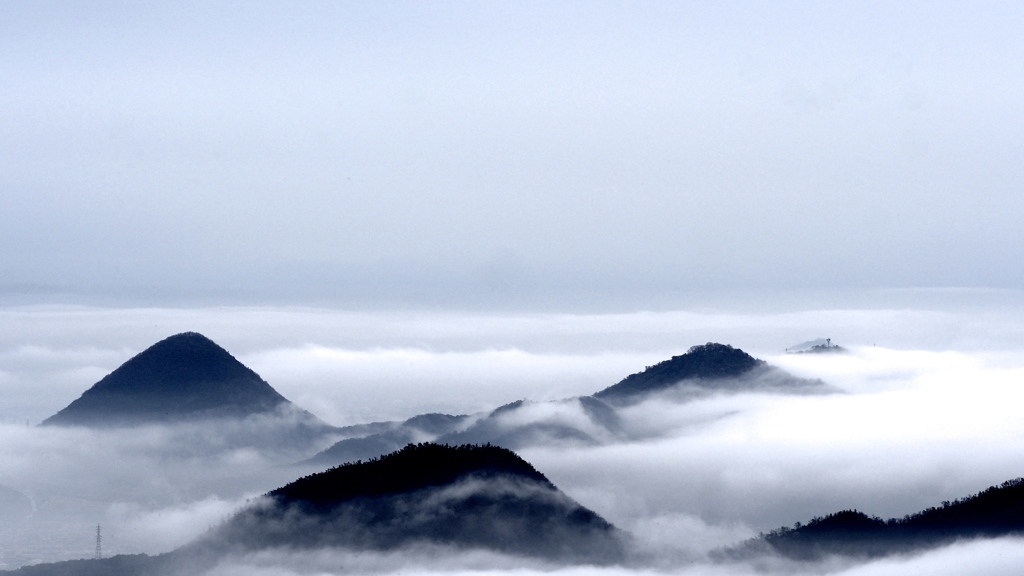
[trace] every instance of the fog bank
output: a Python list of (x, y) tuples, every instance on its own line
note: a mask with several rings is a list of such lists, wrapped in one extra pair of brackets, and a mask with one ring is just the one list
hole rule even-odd
[[(843, 393), (811, 396), (747, 393), (706, 396), (683, 402), (643, 402), (623, 409), (624, 420), (643, 426), (636, 434), (591, 447), (528, 448), (520, 454), (575, 500), (633, 534), (647, 561), (622, 573), (742, 574), (760, 572), (881, 574), (931, 565), (962, 566), (998, 551), (1009, 566), (1024, 566), (1009, 541), (959, 545), (914, 557), (863, 564), (723, 566), (708, 562), (707, 553), (771, 529), (850, 507), (883, 517), (900, 516), (1024, 475), (1024, 426), (1017, 415), (1024, 375), (1024, 326), (1014, 308), (982, 310), (816, 310), (778, 313), (650, 312), (608, 315), (385, 313), (297, 309), (175, 309), (13, 308), (0, 310), (9, 330), (0, 335), (0, 378), (5, 424), (0, 425), (0, 484), (29, 497), (34, 511), (0, 530), (7, 566), (92, 555), (96, 523), (103, 526), (105, 553), (163, 552), (195, 538), (254, 497), (311, 471), (279, 466), (282, 462), (254, 447), (233, 445), (225, 431), (148, 427), (127, 432), (26, 427), (54, 412), (133, 354), (171, 333), (195, 329), (214, 339), (297, 404), (337, 424), (406, 418), (423, 412), (475, 412), (518, 399), (539, 401), (595, 392), (642, 368), (708, 340), (734, 344), (801, 378), (821, 378)], [(449, 562), (406, 557), (324, 554), (309, 559), (271, 554), (237, 558), (217, 568), (222, 573), (323, 573), (344, 565), (356, 572), (420, 571), (424, 573), (550, 570), (481, 554)], [(846, 355), (784, 355), (785, 346), (826, 335), (849, 350)]]

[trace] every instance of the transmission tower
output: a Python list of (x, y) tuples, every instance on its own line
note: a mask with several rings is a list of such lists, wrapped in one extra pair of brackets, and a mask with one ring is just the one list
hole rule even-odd
[(102, 542), (100, 525), (97, 523), (96, 532), (95, 557), (97, 559), (102, 558), (102, 551), (101, 542)]

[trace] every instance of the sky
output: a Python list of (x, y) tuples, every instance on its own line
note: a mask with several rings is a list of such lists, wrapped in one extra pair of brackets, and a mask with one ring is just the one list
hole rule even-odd
[(625, 310), (680, 307), (699, 295), (738, 292), (960, 287), (1020, 290), (1024, 283), (1014, 247), (1021, 245), (1024, 69), (1023, 9), (1015, 2), (650, 2), (384, 3), (318, 2), (74, 3), (7, 2), (0, 10), (0, 295), (6, 303), (96, 303), (106, 305), (282, 304), (369, 307)]

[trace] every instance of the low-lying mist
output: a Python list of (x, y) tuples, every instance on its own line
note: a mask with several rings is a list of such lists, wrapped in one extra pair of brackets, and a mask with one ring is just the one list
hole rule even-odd
[(964, 542), (921, 553), (860, 562), (837, 558), (811, 563), (768, 558), (747, 562), (711, 562), (704, 560), (678, 560), (670, 565), (560, 566), (529, 558), (507, 556), (483, 551), (465, 552), (442, 547), (407, 549), (390, 553), (368, 552), (350, 552), (333, 549), (310, 551), (274, 550), (226, 557), (206, 573), (210, 576), (299, 576), (333, 574), (373, 575), (378, 574), (397, 574), (423, 576), (440, 575), (458, 575), (513, 574), (517, 576), (579, 576), (595, 574), (605, 576), (638, 576), (664, 574), (684, 576), (763, 576), (767, 575), (818, 576), (902, 576), (908, 574), (927, 574), (931, 576), (960, 576), (964, 574), (984, 574), (988, 576), (1015, 576), (1024, 562), (1024, 541), (1015, 537)]
[[(96, 524), (102, 525), (104, 553), (164, 552), (188, 542), (224, 519), (251, 498), (309, 471), (281, 460), (282, 453), (228, 440), (233, 432), (220, 425), (204, 424), (138, 427), (127, 429), (92, 430), (81, 428), (33, 427), (6, 424), (0, 426), (0, 484), (21, 493), (31, 503), (27, 513), (19, 513), (4, 523), (1, 561), (11, 567), (27, 562), (60, 560), (93, 556)], [(258, 435), (258, 429), (247, 427), (249, 432)]]
[[(835, 574), (956, 573), (1017, 574), (1024, 565), (1019, 539), (966, 542), (915, 555), (865, 562), (797, 563), (771, 558), (743, 563), (715, 562), (708, 553), (778, 527), (850, 507), (881, 517), (899, 517), (1024, 475), (1024, 425), (1018, 409), (1024, 396), (1024, 329), (1017, 313), (893, 310), (818, 311), (776, 314), (652, 313), (595, 316), (394, 314), (379, 315), (297, 310), (111, 310), (13, 309), (0, 312), (13, 328), (0, 340), (0, 484), (29, 500), (9, 504), (14, 516), (0, 525), (0, 560), (8, 569), (29, 563), (93, 556), (96, 524), (102, 527), (104, 554), (165, 552), (198, 538), (257, 496), (315, 470), (293, 466), (281, 454), (233, 441), (218, 427), (147, 427), (105, 431), (35, 426), (138, 351), (171, 333), (197, 329), (217, 341), (292, 401), (335, 425), (403, 419), (425, 412), (474, 413), (520, 399), (540, 401), (593, 393), (695, 344), (716, 340), (737, 346), (800, 378), (821, 379), (841, 392), (817, 395), (735, 392), (674, 401), (653, 399), (620, 409), (625, 419), (643, 428), (625, 438), (608, 438), (599, 445), (532, 446), (518, 452), (569, 496), (633, 535), (639, 563), (622, 567), (560, 567), (498, 554), (426, 550), (385, 553), (268, 551), (230, 557), (213, 569), (213, 574), (423, 573), (515, 573)], [(784, 355), (785, 346), (826, 335), (850, 351), (845, 355)]]

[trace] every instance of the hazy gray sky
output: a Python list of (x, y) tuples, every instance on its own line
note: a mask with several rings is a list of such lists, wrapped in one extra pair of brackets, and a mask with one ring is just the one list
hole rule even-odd
[(203, 302), (477, 304), (624, 302), (634, 306), (690, 291), (937, 286), (1024, 288), (1017, 252), (1024, 243), (1024, 160), (1024, 9), (1016, 2), (604, 2), (428, 3), (262, 2), (82, 3), (3, 2), (0, 16), (0, 293), (9, 300), (100, 299), (142, 303)]

